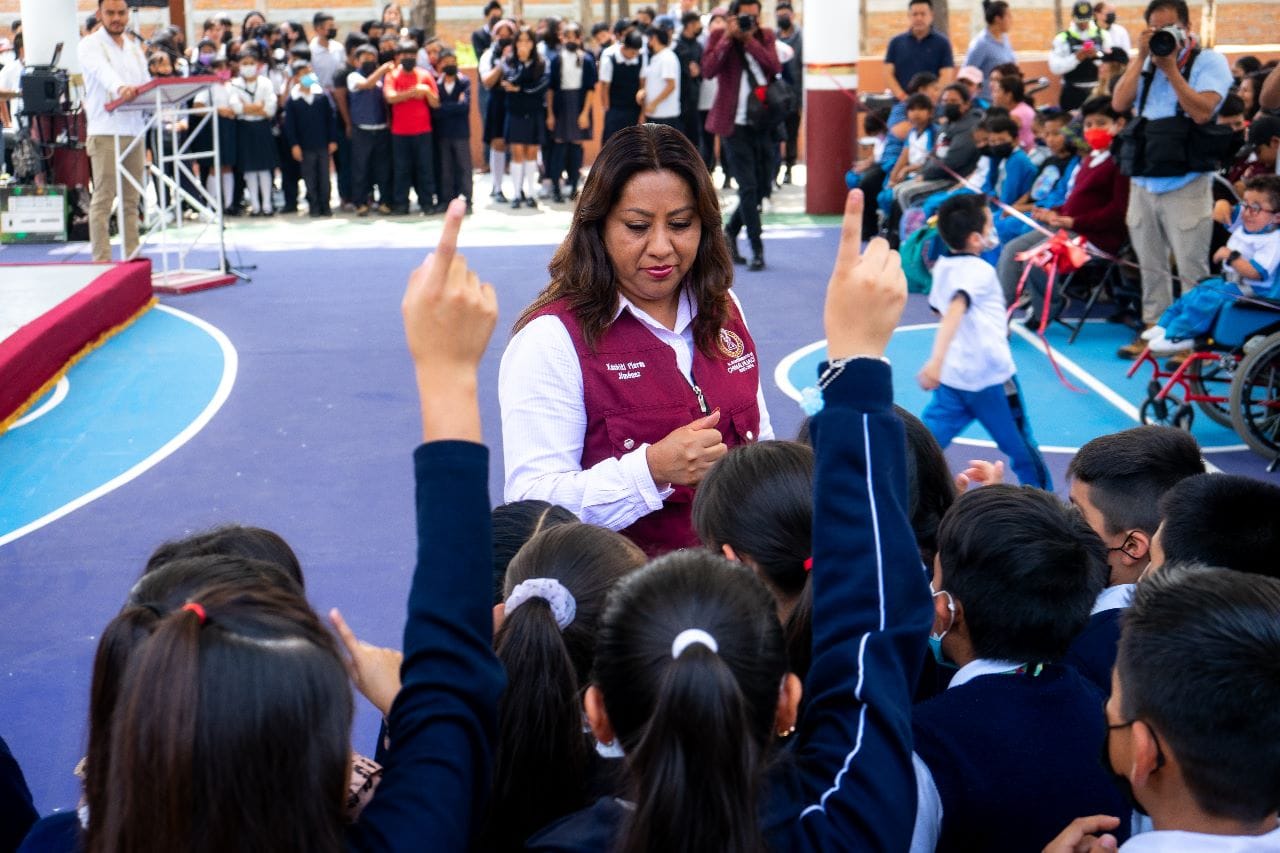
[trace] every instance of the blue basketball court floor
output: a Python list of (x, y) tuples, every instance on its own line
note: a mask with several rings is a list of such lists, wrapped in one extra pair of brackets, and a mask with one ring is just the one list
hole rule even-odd
[[(339, 605), (357, 632), (374, 643), (398, 645), (414, 549), (410, 454), (419, 436), (412, 370), (403, 345), (399, 308), (405, 278), (438, 238), (438, 221), (256, 222), (232, 229), (233, 261), (254, 266), (252, 283), (170, 298), (84, 360), (17, 426), (0, 437), (0, 728), (24, 768), (42, 814), (76, 805), (79, 785), (71, 771), (84, 752), (86, 702), (96, 635), (117, 610), (152, 549), (164, 540), (233, 520), (281, 532), (300, 554), (311, 600), (320, 612)], [(766, 233), (768, 271), (740, 274), (735, 286), (760, 353), (766, 397), (778, 436), (793, 436), (804, 416), (793, 398), (812, 380), (821, 352), (821, 306), (839, 234), (833, 220), (775, 215)], [(1128, 365), (1112, 355), (1127, 334), (1117, 326), (1091, 322), (1072, 346), (1059, 329), (1049, 335), (1067, 376), (1083, 393), (1066, 389), (1028, 335), (1015, 334), (1013, 346), (1035, 435), (1046, 453), (1059, 493), (1066, 494), (1063, 473), (1073, 450), (1094, 436), (1135, 425), (1147, 379), (1123, 377)], [(497, 287), (503, 313), (481, 373), (486, 438), (493, 448), (492, 498), (501, 498), (501, 462), (496, 380), (501, 348), (516, 316), (545, 283), (545, 268), (568, 220), (564, 213), (478, 218), (464, 227), (464, 253), (482, 277)], [(932, 316), (920, 296), (913, 296), (891, 348), (899, 403), (918, 413), (928, 399), (913, 379), (932, 343)], [(1212, 463), (1222, 470), (1272, 478), (1231, 432), (1200, 416), (1193, 427)], [(0, 264), (85, 259), (85, 246), (13, 247), (0, 250)], [(975, 429), (947, 452), (954, 466), (999, 455)], [(377, 713), (361, 702), (354, 738), (356, 750), (372, 751)]]

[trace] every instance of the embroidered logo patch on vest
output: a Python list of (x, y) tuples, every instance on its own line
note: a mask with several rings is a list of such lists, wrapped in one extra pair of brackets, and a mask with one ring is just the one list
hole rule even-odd
[(741, 338), (734, 332), (726, 328), (722, 328), (719, 334), (718, 341), (718, 345), (721, 352), (731, 359), (736, 359), (742, 356), (745, 351), (745, 346)]

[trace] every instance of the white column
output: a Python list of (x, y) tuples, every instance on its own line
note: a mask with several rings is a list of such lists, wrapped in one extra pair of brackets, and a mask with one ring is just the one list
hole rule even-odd
[(46, 65), (51, 61), (56, 45), (61, 41), (63, 48), (59, 66), (77, 75), (80, 70), (77, 48), (80, 39), (79, 26), (82, 17), (78, 11), (76, 0), (20, 0), (19, 10), (23, 25), (26, 65)]

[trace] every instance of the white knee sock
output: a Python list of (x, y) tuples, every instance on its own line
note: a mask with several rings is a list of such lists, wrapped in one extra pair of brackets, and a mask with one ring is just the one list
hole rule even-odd
[(272, 195), (273, 191), (272, 180), (272, 172), (264, 170), (255, 173), (260, 186), (263, 202), (263, 211), (269, 213), (273, 211), (273, 204)]
[(222, 201), (224, 208), (230, 207), (232, 202), (234, 191), (234, 172), (225, 172), (221, 175), (222, 185)]
[(260, 213), (262, 209), (259, 190), (259, 185), (257, 181), (257, 173), (252, 172), (245, 174), (244, 178), (245, 184), (245, 191), (249, 198), (251, 212), (256, 213)]
[(211, 208), (216, 206), (218, 197), (217, 192), (219, 176), (215, 173), (211, 173), (205, 176), (204, 187), (209, 197), (208, 202)]
[(496, 194), (502, 192), (504, 174), (507, 164), (505, 152), (491, 149), (490, 156), (490, 167), (493, 184), (493, 193)]
[(540, 184), (538, 176), (539, 174), (538, 164), (536, 160), (528, 160), (525, 165), (524, 184), (528, 189), (522, 188), (527, 198), (531, 200), (535, 198)]

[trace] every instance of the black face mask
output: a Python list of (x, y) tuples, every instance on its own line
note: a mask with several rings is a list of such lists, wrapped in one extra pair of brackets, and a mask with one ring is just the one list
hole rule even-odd
[(337, 35), (337, 31), (336, 26), (327, 30), (326, 34), (326, 38), (330, 39), (334, 39)]
[(1115, 23), (1116, 19), (1116, 12), (1108, 12), (1104, 17), (1105, 26), (1110, 27)]
[(955, 104), (949, 104), (944, 106), (943, 115), (949, 122), (956, 122), (962, 117), (963, 113), (962, 106)]
[(401, 59), (400, 64), (404, 71), (411, 72), (416, 68), (416, 59), (409, 58), (411, 59)]
[[(1106, 723), (1104, 715), (1104, 722), (1107, 726), (1100, 757), (1102, 766), (1112, 778), (1115, 783), (1135, 811), (1144, 816), (1149, 814), (1135, 797), (1131, 783), (1127, 776), (1115, 771), (1110, 758), (1109, 749), (1109, 742), (1111, 731), (1110, 725)], [(1159, 760), (1157, 766), (1163, 763)]]
[(1004, 159), (1010, 157), (1014, 150), (1014, 146), (1009, 143), (1004, 143), (988, 147), (988, 151), (989, 155), (996, 159)]
[(359, 68), (361, 74), (366, 77), (371, 76), (376, 70), (378, 66), (377, 62), (367, 61), (366, 62), (362, 62)]
[(456, 76), (458, 69), (457, 65), (447, 65), (442, 68), (443, 73), (447, 76)]
[(778, 16), (776, 20), (778, 28), (782, 30), (787, 30), (791, 28), (792, 20), (789, 16)]
[(513, 43), (513, 39), (504, 37), (497, 40), (497, 46), (499, 51), (503, 51)]
[(489, 25), (491, 28), (497, 24), (502, 19), (500, 15), (496, 16), (492, 16), (488, 19)]
[(396, 55), (391, 51), (381, 51), (379, 54), (379, 63), (383, 64), (394, 61)]
[(564, 50), (571, 52), (575, 52), (579, 49), (580, 45), (575, 42), (565, 42), (563, 46)]

